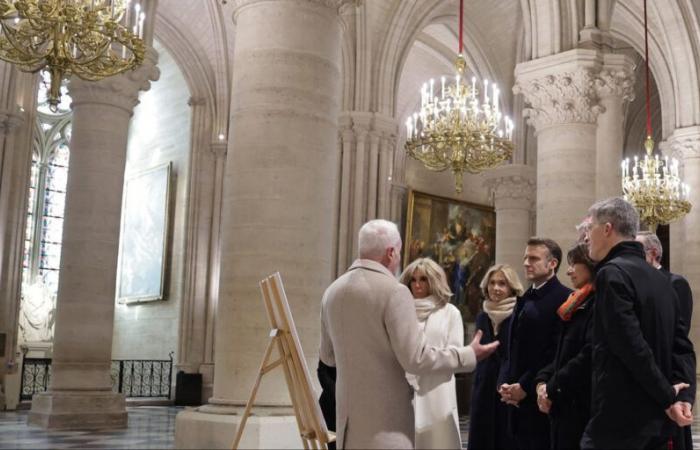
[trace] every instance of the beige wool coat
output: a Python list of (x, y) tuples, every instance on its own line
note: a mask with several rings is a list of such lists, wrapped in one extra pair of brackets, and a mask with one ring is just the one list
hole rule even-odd
[(339, 449), (362, 448), (373, 449), (413, 448), (415, 428), (412, 403), (413, 391), (406, 379), (406, 372), (418, 375), (439, 371), (447, 373), (458, 371), (472, 371), (476, 365), (475, 355), (471, 347), (436, 348), (427, 344), (425, 336), (418, 323), (411, 293), (383, 266), (375, 261), (359, 259), (355, 261), (348, 271), (331, 284), (323, 296), (321, 310), (321, 338), (320, 357), (324, 364), (337, 367), (336, 397), (337, 443)]

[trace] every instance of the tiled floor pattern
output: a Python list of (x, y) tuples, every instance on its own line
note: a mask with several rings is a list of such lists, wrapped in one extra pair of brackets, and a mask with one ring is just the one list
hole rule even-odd
[(35, 426), (27, 426), (26, 421), (28, 411), (0, 412), (0, 449), (167, 449), (174, 448), (175, 415), (182, 409), (173, 407), (129, 407), (129, 428), (119, 430), (47, 431)]
[[(120, 430), (64, 431), (47, 431), (35, 426), (27, 426), (26, 421), (28, 411), (0, 412), (0, 449), (174, 449), (174, 438), (175, 416), (182, 408), (168, 407), (129, 407), (129, 428)], [(693, 437), (694, 449), (700, 450), (700, 417), (696, 417), (693, 427)], [(468, 418), (463, 418), (460, 422), (460, 428), (462, 432), (463, 446), (466, 450), (468, 423)]]

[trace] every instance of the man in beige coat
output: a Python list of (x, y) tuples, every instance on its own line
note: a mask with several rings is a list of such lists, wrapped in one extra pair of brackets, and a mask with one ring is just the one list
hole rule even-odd
[(399, 283), (395, 276), (400, 264), (401, 240), (396, 224), (382, 220), (374, 220), (364, 224), (359, 233), (359, 259), (354, 262), (348, 271), (331, 284), (324, 294), (321, 310), (321, 339), (320, 358), (323, 363), (337, 368), (336, 398), (337, 444), (339, 449), (360, 448), (414, 448), (414, 429), (413, 392), (405, 377), (406, 372), (418, 375), (436, 371), (453, 372), (474, 370), (476, 363), (493, 352), (498, 344), (480, 345), (480, 332), (468, 347), (435, 348), (426, 344), (424, 335), (418, 324), (412, 295), (406, 286)]

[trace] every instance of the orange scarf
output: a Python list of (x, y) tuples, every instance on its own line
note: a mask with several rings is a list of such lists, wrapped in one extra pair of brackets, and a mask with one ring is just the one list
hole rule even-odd
[(570, 321), (574, 313), (586, 299), (593, 290), (594, 288), (592, 283), (588, 283), (581, 288), (572, 292), (565, 302), (558, 308), (557, 313), (562, 320), (566, 322)]

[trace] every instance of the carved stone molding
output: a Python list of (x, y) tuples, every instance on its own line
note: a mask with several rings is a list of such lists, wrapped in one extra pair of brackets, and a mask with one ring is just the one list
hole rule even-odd
[(18, 110), (17, 112), (5, 111), (0, 111), (0, 136), (7, 134), (25, 122), (25, 115)]
[(73, 101), (73, 107), (82, 103), (102, 104), (119, 107), (132, 115), (134, 107), (138, 104), (139, 92), (149, 90), (151, 82), (159, 80), (160, 72), (157, 66), (158, 54), (154, 49), (148, 48), (143, 64), (134, 70), (98, 81), (86, 81), (76, 77), (72, 78), (69, 84), (69, 93)]
[[(330, 8), (338, 13), (343, 8), (347, 6), (359, 6), (362, 0), (273, 0), (279, 2), (284, 2), (307, 3), (316, 4), (320, 6)], [(270, 0), (233, 0), (234, 16), (234, 21), (235, 21), (240, 10), (243, 8), (255, 5), (257, 3), (269, 3)]]
[(488, 189), (489, 195), (494, 198), (495, 205), (497, 210), (504, 208), (533, 209), (535, 205), (536, 195), (536, 182), (535, 169), (530, 166), (515, 164), (510, 164), (493, 170), (485, 175), (486, 179), (483, 185)]
[(579, 123), (592, 124), (596, 122), (597, 115), (604, 110), (599, 104), (599, 100), (595, 88), (595, 76), (592, 70), (588, 68), (545, 75), (541, 77), (524, 80), (518, 80), (513, 88), (513, 94), (523, 94), (526, 101), (530, 106), (523, 109), (523, 115), (528, 118), (528, 123), (538, 131), (549, 126), (570, 123)]
[(634, 101), (634, 74), (632, 71), (604, 68), (595, 78), (595, 87), (598, 97), (619, 96), (624, 101)]
[(676, 129), (666, 142), (659, 145), (664, 154), (683, 160), (700, 158), (700, 126), (689, 127)]

